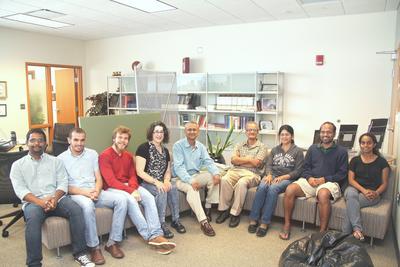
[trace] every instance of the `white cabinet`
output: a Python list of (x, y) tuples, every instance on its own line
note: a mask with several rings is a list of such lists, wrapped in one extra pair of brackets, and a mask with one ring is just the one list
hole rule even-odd
[(276, 144), (277, 129), (281, 126), (283, 118), (283, 73), (277, 72), (272, 73), (223, 73), (213, 74), (209, 73), (181, 74), (177, 76), (178, 114), (180, 127), (183, 128), (184, 123), (188, 121), (198, 121), (201, 130), (200, 141), (206, 142), (206, 133), (210, 135), (211, 140), (224, 139), (227, 132), (232, 125), (234, 129), (233, 141), (237, 142), (245, 140), (244, 130), (245, 124), (249, 121), (256, 121), (260, 126), (260, 140), (270, 147)]

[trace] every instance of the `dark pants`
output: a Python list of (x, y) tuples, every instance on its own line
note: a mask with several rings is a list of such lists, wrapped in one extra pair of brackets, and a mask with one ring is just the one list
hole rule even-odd
[(55, 210), (47, 213), (38, 205), (31, 203), (27, 204), (24, 208), (24, 214), (26, 221), (25, 235), (27, 256), (26, 264), (29, 266), (41, 266), (42, 256), (42, 243), (41, 228), (43, 223), (47, 217), (54, 216), (64, 217), (69, 220), (70, 229), (72, 244), (72, 250), (74, 257), (79, 256), (86, 251), (85, 232), (85, 225), (81, 208), (68, 196), (66, 196), (59, 201)]

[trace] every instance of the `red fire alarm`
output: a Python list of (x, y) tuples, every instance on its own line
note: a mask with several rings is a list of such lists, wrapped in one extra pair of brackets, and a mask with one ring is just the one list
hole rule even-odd
[(316, 64), (317, 66), (325, 64), (324, 63), (324, 55), (316, 55)]

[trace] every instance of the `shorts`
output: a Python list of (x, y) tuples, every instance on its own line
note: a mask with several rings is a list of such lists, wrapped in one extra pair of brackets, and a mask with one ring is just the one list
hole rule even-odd
[(333, 199), (334, 202), (338, 200), (341, 196), (341, 192), (339, 184), (335, 182), (327, 182), (318, 186), (319, 187), (312, 187), (305, 178), (300, 178), (296, 181), (292, 183), (294, 183), (299, 185), (301, 189), (304, 193), (306, 197), (307, 198), (314, 197), (318, 195), (319, 190), (324, 188), (329, 190)]

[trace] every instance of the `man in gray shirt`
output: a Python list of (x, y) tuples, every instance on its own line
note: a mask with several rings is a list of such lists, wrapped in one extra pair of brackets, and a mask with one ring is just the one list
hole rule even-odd
[(70, 228), (72, 244), (72, 250), (74, 258), (81, 266), (92, 267), (96, 265), (90, 261), (85, 253), (86, 247), (84, 232), (85, 232), (85, 226), (81, 209), (78, 204), (71, 200), (69, 196), (65, 196), (68, 188), (68, 182), (66, 173), (62, 162), (58, 159), (44, 152), (47, 146), (45, 133), (40, 129), (31, 129), (26, 136), (26, 143), (29, 149), (29, 154), (13, 163), (10, 175), (14, 190), (17, 196), (22, 200), (24, 213), (26, 224), (25, 232), (27, 259), (25, 263), (29, 266), (42, 266), (41, 261), (42, 261), (41, 228), (45, 219), (50, 216), (58, 216), (66, 218), (70, 221)]

